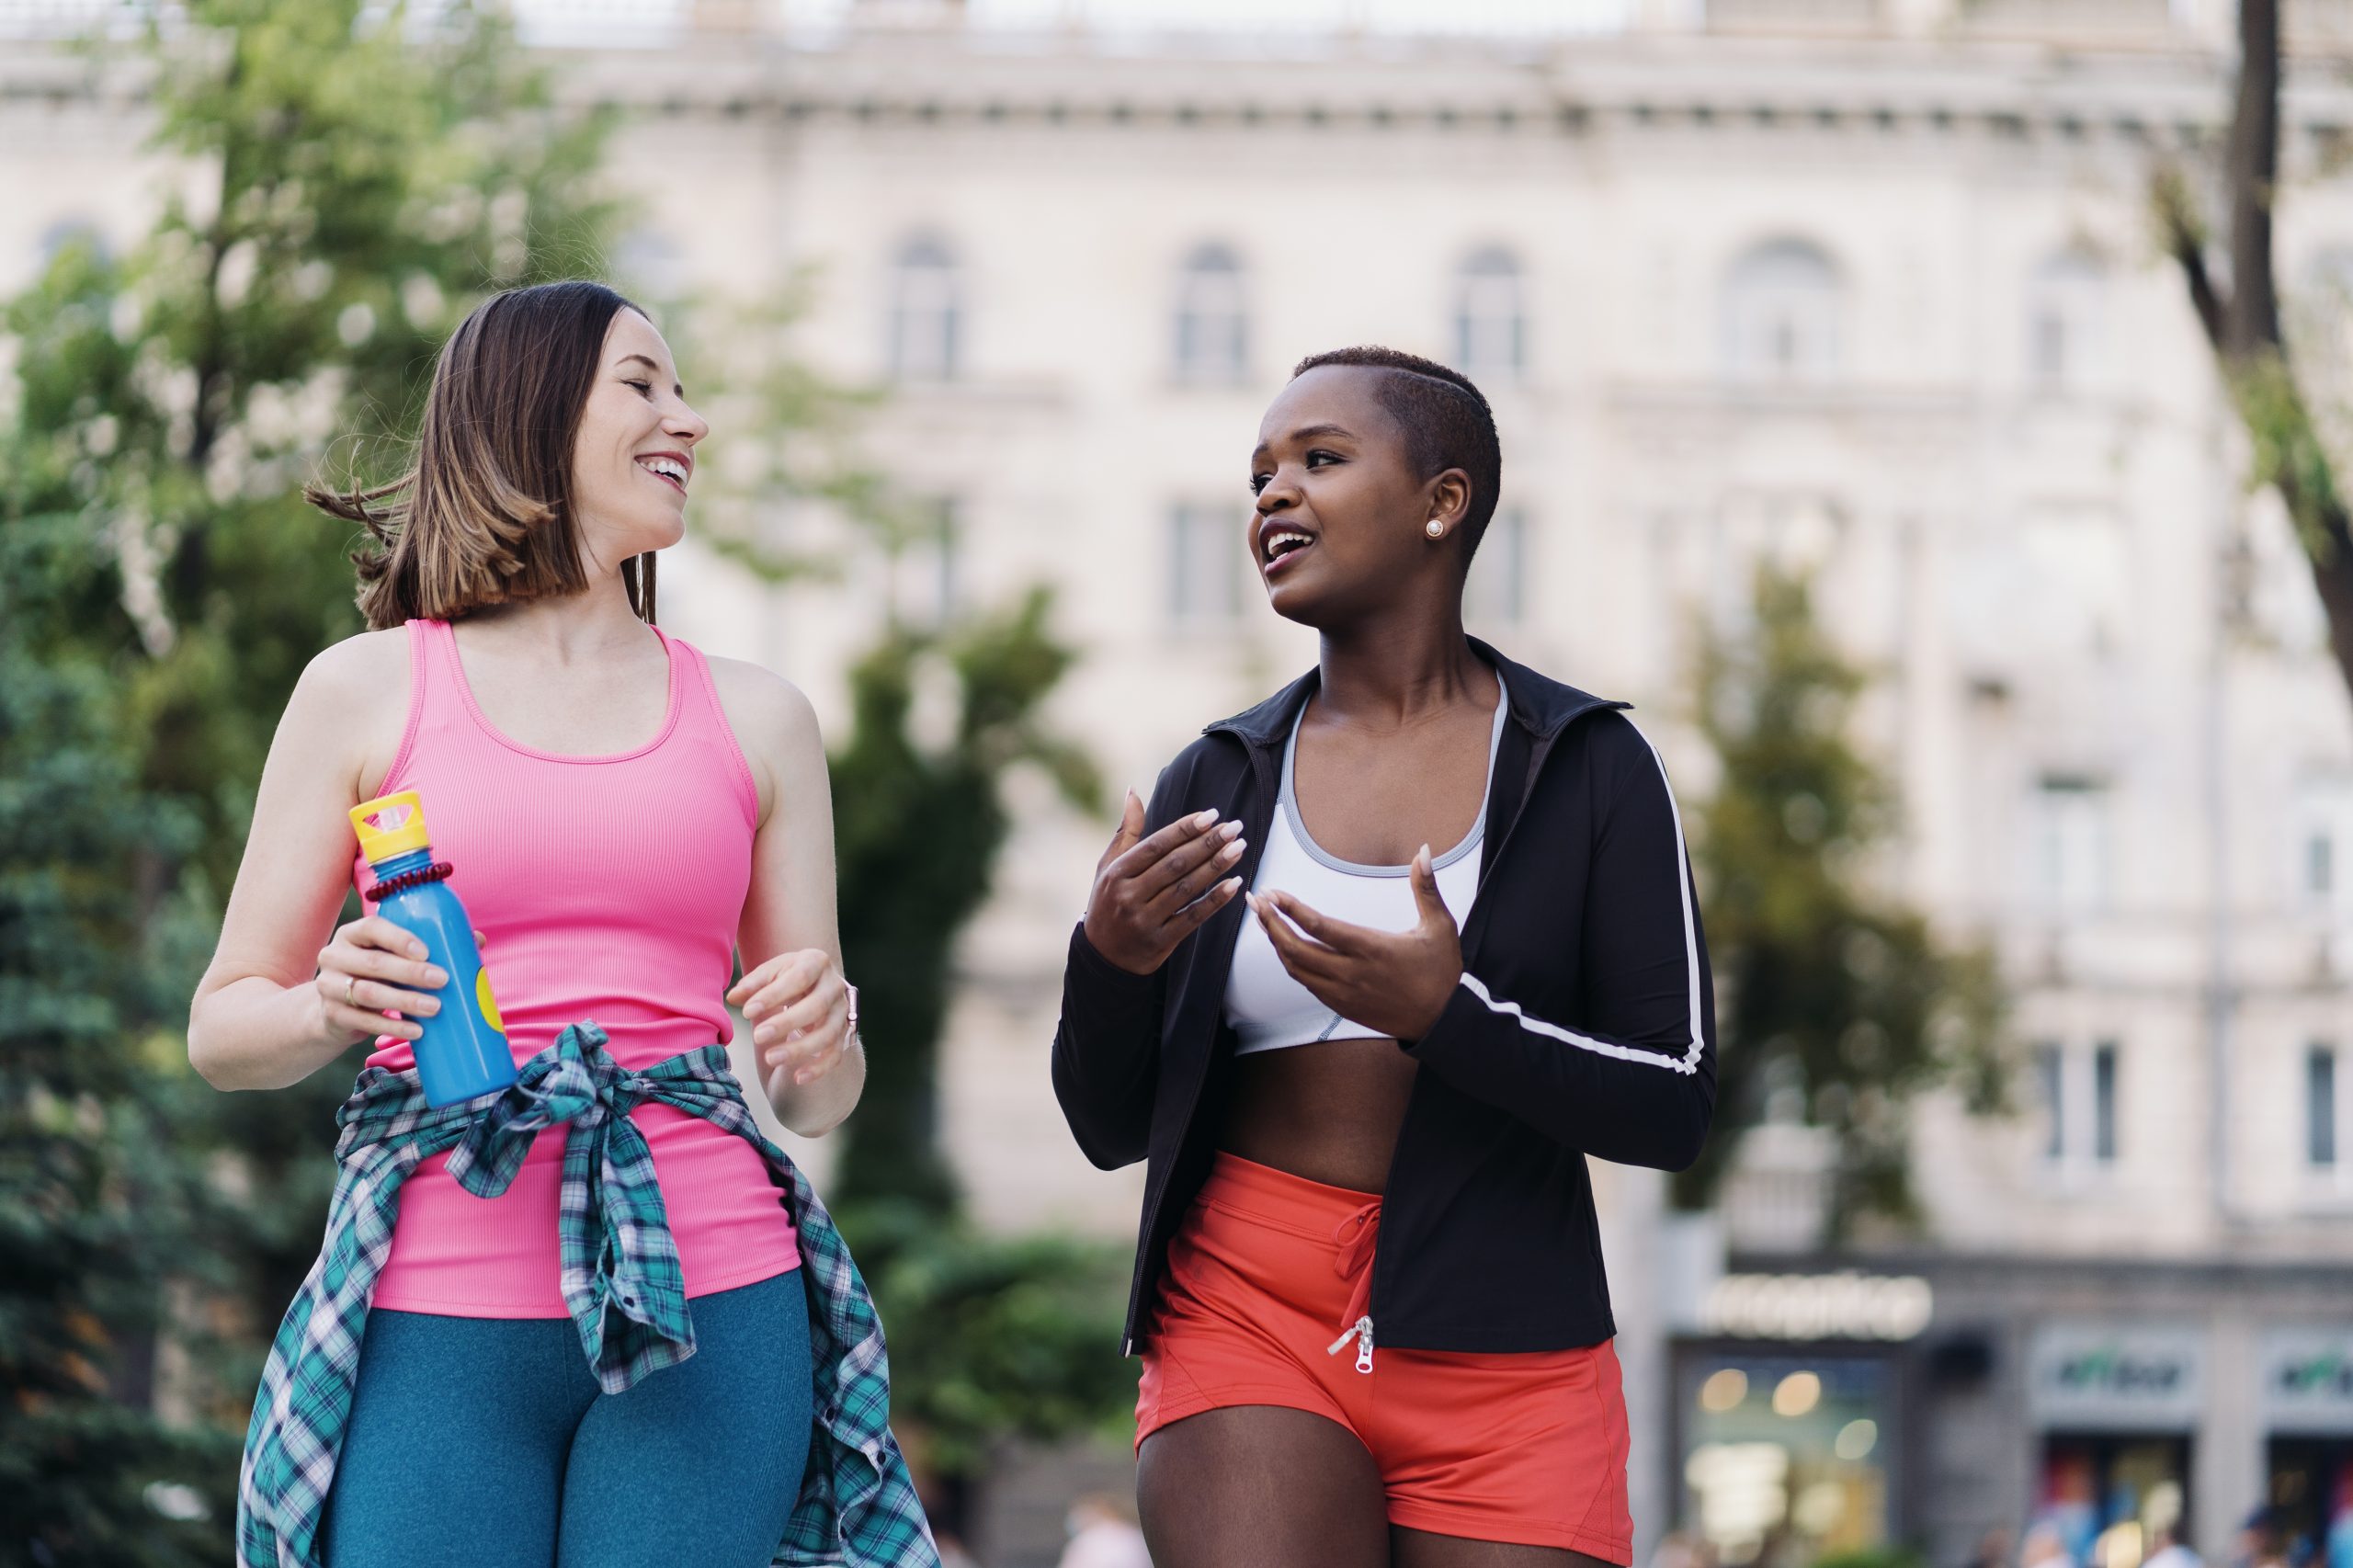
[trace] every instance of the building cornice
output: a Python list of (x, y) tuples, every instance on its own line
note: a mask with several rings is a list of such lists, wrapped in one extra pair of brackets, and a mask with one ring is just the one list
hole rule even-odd
[[(1015, 48), (983, 35), (930, 31), (847, 34), (820, 49), (776, 34), (688, 32), (658, 47), (542, 49), (565, 98), (648, 116), (908, 129), (983, 127), (1215, 133), (1266, 130), (1454, 137), (1468, 144), (1727, 131), (1862, 140), (1925, 137), (2065, 143), (2100, 140), (2156, 147), (2200, 147), (2219, 137), (2228, 103), (2229, 62), (2177, 30), (2131, 47), (1955, 32), (1938, 36), (1633, 33), (1533, 45), (1461, 43), (1303, 51), (1294, 57), (1217, 54), (1196, 41), (1152, 52), (1109, 52), (1084, 37)], [(0, 99), (131, 106), (144, 98), (153, 73), (137, 60), (94, 61), (62, 43), (30, 41), (0, 52)], [(2286, 114), (2290, 127), (2337, 150), (2353, 132), (2353, 87), (2338, 59), (2313, 56), (2292, 66)]]

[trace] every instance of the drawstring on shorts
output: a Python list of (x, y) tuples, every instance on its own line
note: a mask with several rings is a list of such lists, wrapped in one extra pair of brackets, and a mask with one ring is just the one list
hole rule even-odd
[(1357, 1344), (1356, 1370), (1367, 1374), (1372, 1371), (1373, 1324), (1369, 1312), (1372, 1264), (1378, 1234), (1381, 1202), (1375, 1199), (1347, 1214), (1335, 1229), (1333, 1239), (1338, 1252), (1335, 1261), (1336, 1272), (1353, 1284), (1344, 1320), (1344, 1332), (1328, 1348), (1327, 1354), (1337, 1355), (1353, 1341)]

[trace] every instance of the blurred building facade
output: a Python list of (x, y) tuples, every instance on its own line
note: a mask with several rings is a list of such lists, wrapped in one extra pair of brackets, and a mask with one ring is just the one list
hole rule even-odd
[[(2353, 1560), (2353, 718), (2288, 525), (2237, 483), (2239, 437), (2147, 212), (2152, 168), (2211, 146), (2228, 110), (2227, 15), (2189, 0), (1647, 0), (1580, 37), (1408, 39), (1368, 26), (1253, 42), (1130, 28), (1079, 6), (1023, 31), (928, 0), (826, 7), (820, 24), (743, 3), (577, 8), (544, 39), (573, 96), (627, 107), (614, 168), (644, 208), (627, 261), (650, 292), (758, 299), (814, 269), (806, 351), (835, 372), (892, 386), (868, 444), (903, 489), (935, 503), (937, 534), (883, 559), (811, 511), (764, 517), (772, 543), (851, 553), (844, 585), (768, 588), (688, 540), (664, 598), (689, 637), (787, 672), (838, 718), (842, 670), (884, 614), (952, 618), (1047, 581), (1083, 660), (1053, 710), (1120, 784), (1140, 790), (1201, 723), (1250, 704), (1313, 662), (1313, 640), (1267, 612), (1244, 547), (1246, 460), (1263, 406), (1302, 355), (1375, 340), (1458, 364), (1490, 393), (1505, 437), (1506, 501), (1472, 577), (1472, 627), (1518, 658), (1635, 707), (1688, 797), (1711, 787), (1684, 696), (1695, 624), (1739, 618), (1759, 557), (1813, 567), (1825, 624), (1877, 676), (1860, 724), (1902, 789), (1905, 833), (1880, 873), (1952, 930), (1997, 942), (2030, 1055), (2021, 1115), (1990, 1122), (1931, 1105), (1916, 1140), (1923, 1236), (1835, 1253), (1821, 1244), (1821, 1147), (1792, 1121), (1759, 1132), (1715, 1216), (1671, 1217), (1654, 1174), (1599, 1169), (1637, 1437), (1632, 1477), (1644, 1548), (1670, 1525), (1778, 1568), (1821, 1550), (1908, 1539), (1957, 1563), (1986, 1530), (2048, 1519), (2104, 1568), (2136, 1568), (2149, 1531), (2174, 1517), (2211, 1558), (2256, 1501), (2284, 1505), (2336, 1568)], [(1027, 786), (995, 899), (967, 941), (942, 1096), (942, 1127), (979, 1213), (1001, 1226), (1131, 1227), (1140, 1176), (1093, 1173), (1065, 1137), (1044, 1078), (1063, 944), (1107, 831)], [(19, 279), (73, 226), (131, 236), (166, 174), (142, 159), (135, 88), (30, 43), (0, 55), (0, 284)], [(2286, 116), (2280, 268), (2316, 383), (2353, 385), (2353, 183), (2337, 176), (2353, 107), (2327, 51), (2353, 35), (2353, 4), (2294, 7), (2290, 35), (2312, 51)]]

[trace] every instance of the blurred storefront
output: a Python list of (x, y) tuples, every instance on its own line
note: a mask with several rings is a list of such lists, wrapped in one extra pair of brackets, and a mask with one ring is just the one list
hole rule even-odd
[(2086, 1320), (2040, 1322), (2031, 1329), (2026, 1370), (2028, 1411), (2036, 1447), (2035, 1488), (2028, 1522), (2054, 1528), (2072, 1560), (2106, 1568), (2137, 1568), (2156, 1532), (2183, 1525), (2195, 1444), (2204, 1403), (2205, 1335), (2195, 1326)]
[(2331, 1327), (2279, 1327), (2264, 1335), (2261, 1352), (2262, 1394), (2269, 1500), (2289, 1540), (2291, 1560), (2301, 1568), (2353, 1568), (2353, 1302), (2347, 1302), (2341, 1322)]
[(2353, 1267), (2256, 1264), (2172, 1266), (2090, 1259), (1907, 1257), (1737, 1258), (1723, 1270), (1677, 1281), (1670, 1306), (1667, 1510), (1672, 1526), (1728, 1568), (1800, 1568), (1829, 1554), (1912, 1544), (1934, 1564), (1967, 1562), (1987, 1533), (2048, 1528), (2081, 1568), (2137, 1568), (2171, 1529), (2214, 1562), (2234, 1560), (2242, 1522), (2266, 1503), (2286, 1536), (2290, 1568), (2353, 1568)]

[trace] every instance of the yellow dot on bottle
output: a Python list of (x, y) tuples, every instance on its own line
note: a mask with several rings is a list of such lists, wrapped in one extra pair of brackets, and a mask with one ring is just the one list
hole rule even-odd
[(493, 994), (486, 968), (477, 971), (476, 991), (479, 1009), (490, 1027), (502, 1034), (506, 1032), (500, 1012)]

